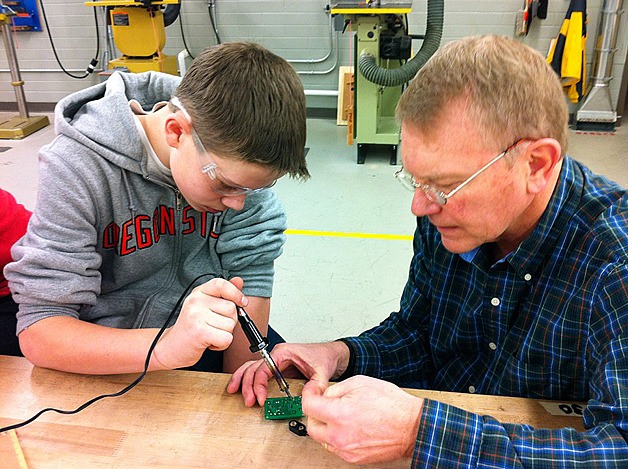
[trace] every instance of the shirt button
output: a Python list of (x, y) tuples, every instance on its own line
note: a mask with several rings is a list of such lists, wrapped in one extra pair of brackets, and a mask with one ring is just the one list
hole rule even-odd
[(491, 304), (494, 306), (498, 306), (500, 304), (500, 300), (496, 297), (491, 299)]
[(524, 280), (526, 281), (530, 281), (532, 279), (532, 275), (528, 273), (527, 272), (524, 276)]
[(475, 393), (476, 390), (474, 386), (469, 386), (468, 390), (470, 394), (471, 393)]
[(497, 345), (495, 343), (491, 342), (488, 345), (491, 350), (495, 350), (497, 349)]

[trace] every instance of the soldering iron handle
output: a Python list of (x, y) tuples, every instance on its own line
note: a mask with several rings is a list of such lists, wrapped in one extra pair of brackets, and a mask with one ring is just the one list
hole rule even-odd
[(243, 308), (239, 307), (237, 308), (238, 316), (238, 320), (250, 344), (250, 349), (252, 353), (255, 353), (266, 348), (268, 345), (267, 339), (263, 337), (258, 329)]

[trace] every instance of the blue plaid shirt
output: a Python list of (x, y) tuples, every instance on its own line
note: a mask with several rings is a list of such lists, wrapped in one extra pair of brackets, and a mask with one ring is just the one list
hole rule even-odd
[(343, 339), (353, 351), (348, 374), (365, 374), (411, 387), (451, 391), (561, 400), (589, 401), (582, 419), (587, 431), (538, 429), (525, 425), (504, 423), (431, 400), (425, 401), (413, 459), (413, 467), (547, 468), (552, 467), (628, 467), (628, 196), (623, 189), (566, 156), (554, 195), (534, 231), (517, 249), (495, 264), (491, 262), (485, 245), (463, 256), (446, 251), (438, 233), (426, 218), (418, 219), (413, 257), (399, 312), (392, 313), (382, 324), (356, 337)]

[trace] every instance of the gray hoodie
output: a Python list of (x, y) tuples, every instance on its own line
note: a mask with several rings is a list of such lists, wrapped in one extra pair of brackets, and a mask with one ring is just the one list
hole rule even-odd
[(183, 198), (175, 187), (149, 172), (146, 153), (128, 101), (135, 98), (147, 111), (157, 103), (169, 100), (180, 79), (170, 75), (148, 72), (139, 74), (115, 73), (106, 82), (68, 96), (58, 103), (55, 112), (56, 139), (40, 152), (40, 181), (36, 207), (26, 235), (12, 249), (14, 262), (6, 266), (5, 275), (19, 308), (17, 332), (46, 317), (64, 315), (111, 327), (126, 328), (160, 327), (187, 286), (199, 275), (206, 275), (196, 285), (218, 275), (228, 278), (238, 275), (245, 279), (244, 294), (251, 296), (271, 297), (274, 271), (273, 262), (280, 255), (285, 238), (286, 219), (280, 203), (272, 191), (265, 190), (247, 197), (244, 208), (240, 211), (228, 210), (217, 214), (196, 212)]

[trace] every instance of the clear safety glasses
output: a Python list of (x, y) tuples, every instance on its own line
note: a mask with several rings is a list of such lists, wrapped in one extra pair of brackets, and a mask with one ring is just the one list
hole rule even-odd
[(190, 116), (176, 96), (173, 96), (170, 101), (172, 105), (179, 109), (190, 124), (191, 134), (199, 155), (201, 162), (201, 172), (208, 176), (210, 185), (213, 191), (221, 195), (230, 196), (249, 195), (269, 188), (276, 184), (276, 180), (264, 187), (253, 189), (241, 186), (231, 182), (221, 174), (217, 165), (213, 160), (210, 153), (203, 144), (200, 138), (195, 130)]
[(492, 165), (513, 149), (520, 143), (527, 139), (519, 139), (477, 171), (455, 188), (448, 193), (436, 187), (430, 185), (417, 182), (412, 175), (402, 167), (393, 174), (402, 184), (406, 188), (411, 191), (415, 191), (416, 189), (420, 189), (424, 192), (427, 199), (442, 206), (446, 204), (448, 199), (454, 195)]

